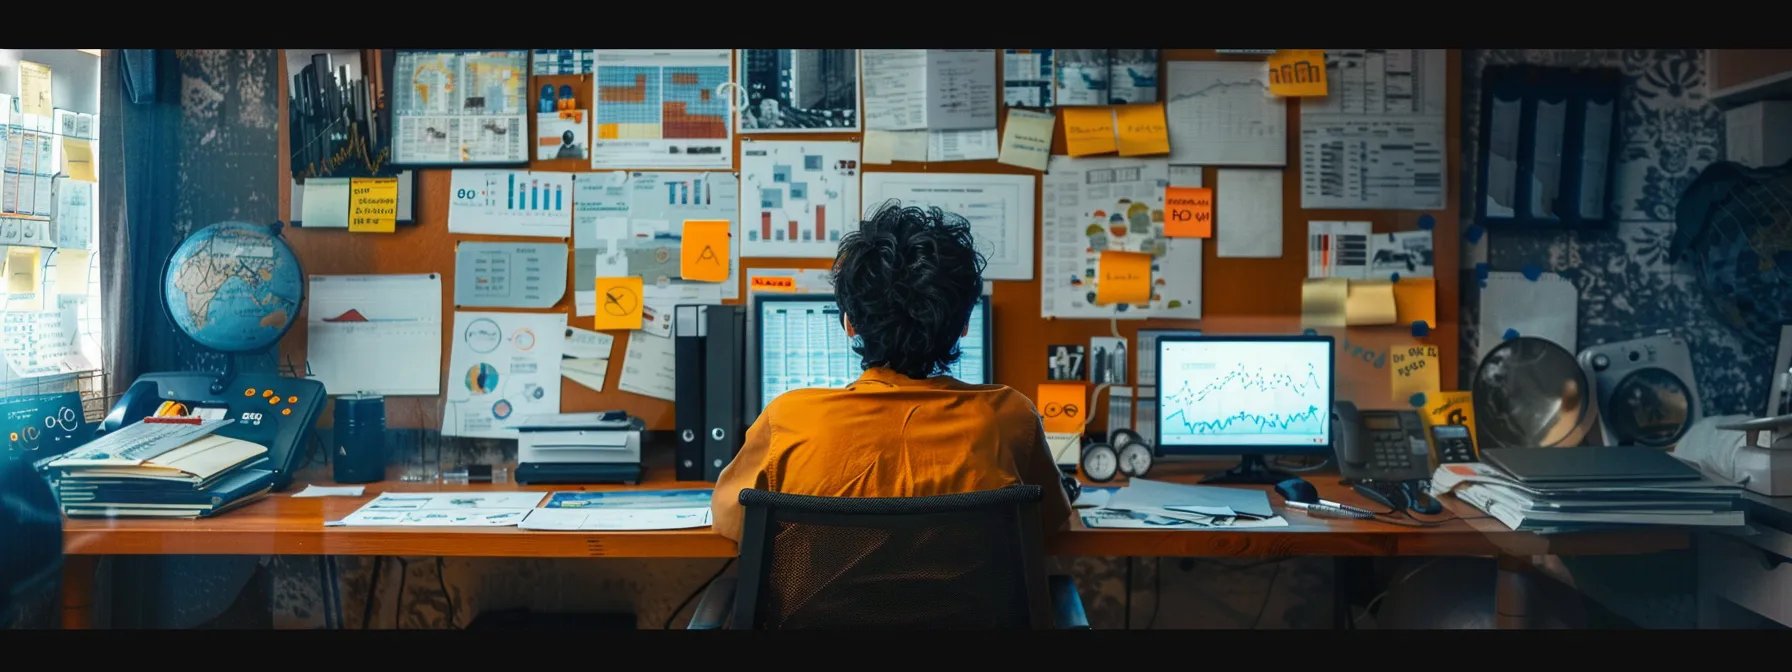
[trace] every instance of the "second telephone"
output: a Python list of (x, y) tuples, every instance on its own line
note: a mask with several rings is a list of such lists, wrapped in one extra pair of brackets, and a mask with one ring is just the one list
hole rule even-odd
[(1389, 482), (1398, 482), (1429, 479), (1432, 473), (1430, 448), (1421, 417), (1417, 411), (1359, 410), (1351, 402), (1337, 402), (1333, 411), (1335, 449), (1341, 474), (1347, 479)]

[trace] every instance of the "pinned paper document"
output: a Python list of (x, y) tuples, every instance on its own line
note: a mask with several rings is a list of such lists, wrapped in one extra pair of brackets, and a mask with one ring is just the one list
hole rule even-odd
[(87, 294), (88, 284), (90, 254), (87, 250), (70, 249), (59, 249), (54, 254), (54, 272), (53, 276), (54, 292), (59, 295), (76, 294)]
[(1397, 312), (1396, 324), (1411, 325), (1422, 322), (1428, 329), (1437, 327), (1436, 306), (1436, 287), (1434, 278), (1403, 278), (1391, 284)]
[(1113, 109), (1106, 107), (1095, 108), (1063, 108), (1066, 130), (1067, 152), (1071, 157), (1089, 156), (1116, 152), (1119, 148), (1115, 131)]
[(731, 222), (726, 220), (686, 220), (683, 227), (681, 246), (681, 276), (684, 280), (702, 282), (723, 282), (729, 279), (730, 239)]
[(91, 141), (83, 139), (65, 138), (63, 143), (64, 171), (70, 179), (83, 182), (96, 182), (94, 163)]
[(1003, 134), (998, 162), (1044, 172), (1048, 167), (1056, 118), (1053, 113), (1010, 108)]
[(1119, 156), (1141, 156), (1169, 154), (1170, 148), (1164, 105), (1160, 103), (1118, 106), (1114, 108), (1115, 125)]
[(1042, 416), (1043, 427), (1047, 433), (1080, 433), (1085, 425), (1086, 401), (1084, 385), (1077, 383), (1045, 383), (1038, 386), (1036, 396), (1037, 407)]
[(42, 285), (40, 248), (21, 246), (7, 247), (4, 266), (5, 284), (5, 291), (14, 294), (37, 293)]
[(1212, 237), (1213, 211), (1213, 191), (1207, 188), (1170, 186), (1166, 188), (1166, 216), (1164, 230), (1166, 236), (1174, 238), (1208, 238)]
[(641, 276), (603, 277), (595, 279), (597, 302), (593, 330), (633, 330), (642, 328), (643, 284)]
[(1441, 386), (1439, 370), (1438, 349), (1433, 345), (1394, 345), (1389, 348), (1388, 357), (1391, 380), (1391, 397), (1396, 403), (1405, 404), (1417, 399), (1421, 406), (1428, 401), (1431, 395), (1437, 394)]
[(1389, 325), (1396, 323), (1397, 313), (1391, 282), (1376, 280), (1347, 281), (1349, 287), (1345, 309), (1346, 323), (1351, 326)]
[(1147, 253), (1107, 250), (1100, 254), (1098, 265), (1097, 294), (1095, 303), (1099, 305), (1126, 304), (1148, 304), (1151, 296), (1151, 255)]
[(1269, 88), (1271, 95), (1285, 97), (1322, 97), (1328, 95), (1324, 51), (1318, 50), (1283, 49), (1269, 58), (1266, 65), (1269, 79)]
[(1346, 307), (1350, 287), (1348, 280), (1341, 278), (1319, 278), (1305, 280), (1302, 289), (1302, 316), (1301, 325), (1309, 327), (1343, 327), (1346, 323)]
[(350, 184), (349, 213), (348, 227), (350, 232), (363, 233), (391, 233), (395, 232), (398, 198), (398, 178), (353, 178)]

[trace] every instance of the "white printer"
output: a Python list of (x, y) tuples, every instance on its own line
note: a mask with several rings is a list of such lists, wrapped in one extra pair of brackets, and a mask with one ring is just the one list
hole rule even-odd
[(638, 483), (641, 477), (641, 439), (643, 423), (621, 411), (528, 416), (510, 426), (519, 431), (517, 482), (523, 484)]

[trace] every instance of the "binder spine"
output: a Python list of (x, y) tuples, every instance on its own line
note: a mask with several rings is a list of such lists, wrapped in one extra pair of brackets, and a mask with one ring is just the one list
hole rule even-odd
[(707, 332), (704, 337), (705, 357), (705, 415), (708, 419), (707, 433), (704, 437), (704, 480), (715, 482), (723, 468), (731, 461), (741, 445), (743, 392), (744, 312), (739, 306), (709, 306), (706, 312)]
[(705, 409), (705, 346), (707, 305), (680, 305), (675, 307), (674, 331), (676, 364), (675, 385), (675, 447), (674, 462), (675, 478), (680, 481), (705, 481), (705, 450), (708, 418)]

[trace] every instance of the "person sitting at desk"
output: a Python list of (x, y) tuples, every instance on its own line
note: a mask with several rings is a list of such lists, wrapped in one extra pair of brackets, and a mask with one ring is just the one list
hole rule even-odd
[(1040, 485), (1046, 493), (1039, 513), (1047, 538), (1067, 524), (1071, 509), (1035, 407), (1027, 397), (1004, 385), (969, 385), (944, 374), (959, 356), (957, 345), (982, 294), (984, 258), (975, 251), (968, 221), (935, 208), (904, 207), (892, 200), (841, 240), (833, 269), (834, 288), (844, 327), (862, 361), (863, 375), (843, 389), (808, 389), (788, 391), (772, 401), (749, 429), (740, 452), (720, 474), (711, 501), (714, 531), (739, 542), (744, 513), (737, 499), (742, 489), (831, 497), (916, 497), (991, 490), (1018, 484)]

